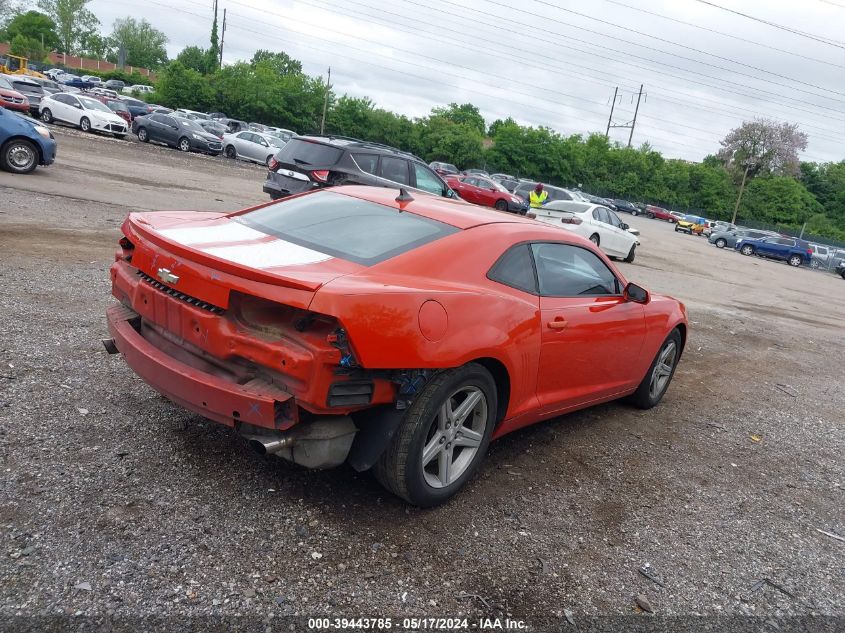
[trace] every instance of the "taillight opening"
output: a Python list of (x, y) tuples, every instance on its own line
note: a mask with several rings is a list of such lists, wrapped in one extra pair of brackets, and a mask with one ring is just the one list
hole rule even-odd
[(268, 169), (275, 172), (278, 168), (280, 164), (279, 163), (275, 158), (276, 157), (272, 157), (269, 162), (268, 165)]
[(119, 246), (121, 250), (120, 256), (127, 262), (131, 261), (135, 246), (125, 235), (119, 241)]
[(315, 170), (311, 172), (312, 178), (318, 182), (327, 183), (330, 171), (328, 170)]

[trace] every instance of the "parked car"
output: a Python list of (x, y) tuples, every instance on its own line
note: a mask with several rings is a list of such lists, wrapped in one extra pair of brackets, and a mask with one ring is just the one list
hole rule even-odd
[(131, 126), (132, 117), (127, 105), (120, 99), (92, 94), (91, 97), (96, 99), (106, 105), (111, 110), (126, 122), (127, 126)]
[(747, 256), (756, 255), (761, 257), (782, 260), (797, 268), (803, 264), (809, 265), (812, 257), (812, 250), (807, 242), (796, 238), (786, 237), (765, 237), (760, 239), (744, 238), (737, 241), (735, 249)]
[(841, 261), (838, 265), (835, 270), (835, 273), (840, 275), (844, 280), (845, 278), (845, 261)]
[(667, 210), (653, 205), (645, 205), (644, 211), (644, 215), (651, 219), (657, 219), (673, 223), (677, 222), (677, 217)]
[(431, 162), (429, 165), (430, 168), (435, 171), (438, 175), (445, 176), (450, 174), (454, 174), (456, 175), (461, 173), (456, 166), (448, 163), (440, 162)]
[(28, 76), (27, 78), (40, 84), (45, 94), (54, 94), (65, 91), (66, 87), (50, 79)]
[[(548, 194), (547, 200), (549, 203), (555, 201), (572, 201), (587, 202), (579, 197), (575, 192), (551, 185), (544, 184), (544, 189)], [(530, 200), (529, 195), (535, 188), (537, 183), (532, 181), (521, 182), (514, 190), (513, 194), (525, 200)]]
[(219, 138), (207, 132), (195, 121), (184, 118), (163, 114), (152, 113), (148, 115), (135, 118), (132, 124), (132, 130), (141, 142), (155, 141), (176, 148), (184, 152), (196, 151), (212, 155), (219, 155), (223, 149), (223, 144)]
[(84, 81), (93, 84), (93, 86), (102, 86), (103, 82), (101, 78), (97, 76), (91, 75), (82, 75), (81, 78)]
[(510, 193), (505, 187), (491, 178), (474, 175), (461, 176), (457, 175), (449, 175), (445, 177), (446, 183), (465, 201), (479, 205), (493, 207), (501, 211), (507, 211), (513, 213), (525, 214), (528, 209), (528, 203), (522, 198)]
[(811, 243), (809, 245), (812, 251), (812, 256), (810, 265), (814, 269), (831, 269), (834, 256), (834, 249), (829, 246)]
[(466, 169), (463, 173), (467, 175), (473, 174), (489, 178), (489, 174), (486, 170), (475, 168)]
[(274, 136), (287, 143), (293, 137), (297, 136), (297, 133), (293, 131), (288, 129), (282, 128), (269, 127), (266, 133)]
[(115, 79), (110, 79), (105, 82), (104, 85), (105, 88), (116, 92), (122, 92), (126, 85), (123, 81)]
[(626, 200), (618, 199), (613, 200), (614, 205), (618, 211), (629, 213), (635, 216), (640, 215), (640, 210), (636, 206)]
[(143, 381), (180, 406), (236, 431), (259, 453), (274, 454), (309, 468), (330, 468), (347, 462), (359, 472), (370, 468), (386, 488), (413, 505), (432, 506), (452, 498), (479, 469), (491, 440), (523, 427), (568, 412), (624, 397), (642, 410), (657, 406), (669, 387), (687, 339), (688, 321), (684, 304), (631, 283), (598, 248), (576, 235), (526, 219), (426, 195), (397, 197), (397, 188), (348, 187), (319, 191), (232, 214), (182, 212), (132, 213), (124, 223), (119, 253), (111, 267), (112, 295), (120, 302), (107, 309), (108, 352), (118, 353)]
[(143, 116), (152, 113), (153, 108), (148, 104), (140, 100), (125, 96), (120, 98), (126, 105), (132, 119), (139, 116)]
[(41, 100), (46, 94), (42, 86), (32, 79), (23, 75), (3, 75), (2, 77), (11, 85), (12, 89), (26, 97), (29, 104), (29, 113), (33, 116), (37, 117)]
[(141, 94), (150, 93), (154, 92), (154, 87), (149, 85), (139, 84), (128, 86), (123, 88), (122, 92), (126, 94), (131, 95), (136, 93)]
[(195, 122), (208, 133), (214, 135), (222, 141), (223, 137), (228, 131), (226, 127), (217, 121), (211, 119), (207, 120), (196, 120)]
[(248, 124), (243, 121), (235, 119), (219, 119), (219, 122), (223, 123), (227, 128), (229, 133), (235, 133), (248, 130)]
[(612, 200), (593, 195), (582, 191), (577, 191), (586, 201), (591, 203), (603, 206), (614, 211), (618, 210)]
[(514, 176), (508, 174), (500, 173), (495, 173), (490, 175), (490, 179), (496, 180), (500, 182), (504, 180), (517, 180)]
[(225, 134), (223, 138), (224, 151), (227, 158), (234, 159), (240, 159), (269, 166), (273, 157), (285, 143), (276, 137), (252, 131), (244, 131), (233, 134)]
[(103, 87), (98, 87), (96, 86), (87, 91), (92, 95), (107, 97), (115, 99), (118, 98), (118, 93), (113, 90), (108, 89)]
[(513, 179), (514, 180), (508, 179), (501, 179), (497, 181), (510, 192), (513, 193), (520, 183), (520, 181)]
[(66, 73), (64, 70), (57, 68), (52, 68), (45, 71), (42, 73), (54, 80), (56, 80), (57, 76), (60, 76)]
[(210, 120), (210, 118), (207, 114), (197, 111), (179, 108), (174, 111), (174, 114), (183, 116), (183, 117), (194, 120)]
[(224, 113), (220, 112), (210, 112), (212, 113), (208, 113), (210, 119), (226, 119), (230, 118)]
[(678, 218), (674, 228), (675, 232), (682, 232), (691, 235), (701, 235), (707, 226), (707, 222), (705, 219), (698, 216), (688, 215), (683, 215)]
[(46, 123), (57, 121), (71, 124), (86, 132), (100, 131), (112, 134), (118, 138), (124, 138), (128, 132), (129, 127), (126, 121), (102, 102), (91, 96), (60, 93), (47, 96), (42, 99), (40, 106), (40, 118)]
[(419, 190), (438, 196), (453, 198), (456, 194), (437, 173), (416, 156), (385, 145), (347, 138), (333, 137), (300, 136), (293, 138), (278, 152), (270, 163), (263, 191), (275, 199), (313, 189), (344, 184), (357, 184), (381, 187), (402, 187)]
[(773, 234), (763, 231), (757, 231), (749, 229), (744, 229), (734, 228), (736, 229), (712, 233), (708, 239), (710, 243), (721, 249), (727, 247), (733, 249), (739, 239), (758, 239), (773, 235)]
[(249, 130), (255, 132), (264, 133), (269, 131), (269, 127), (265, 125), (255, 122), (251, 122), (247, 125)]
[(27, 97), (23, 94), (14, 89), (11, 83), (6, 77), (0, 75), (0, 106), (7, 109), (12, 110), (26, 114), (30, 112), (30, 105)]
[(35, 120), (13, 111), (0, 108), (0, 168), (13, 173), (24, 174), (31, 173), (38, 165), (47, 166), (54, 162), (56, 153), (56, 142), (51, 132)]
[(610, 256), (622, 258), (629, 263), (634, 261), (636, 248), (639, 244), (638, 237), (629, 231), (629, 226), (620, 220), (614, 212), (602, 206), (578, 201), (566, 201), (558, 200), (549, 203), (538, 209), (533, 209), (537, 220), (561, 228), (566, 229), (588, 239)]
[(66, 86), (74, 87), (80, 90), (86, 90), (95, 87), (95, 84), (91, 82), (76, 76), (70, 76), (62, 79), (62, 83)]

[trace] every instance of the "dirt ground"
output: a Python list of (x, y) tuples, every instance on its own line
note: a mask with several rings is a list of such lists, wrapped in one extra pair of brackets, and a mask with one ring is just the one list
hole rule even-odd
[[(512, 617), (537, 630), (551, 617), (557, 630), (576, 629), (605, 616), (628, 616), (627, 624), (656, 616), (732, 616), (751, 623), (793, 616), (835, 616), (827, 625), (842, 626), (845, 607), (845, 528), (843, 509), (845, 281), (832, 275), (717, 250), (701, 238), (677, 234), (663, 221), (630, 218), (643, 235), (635, 264), (618, 264), (628, 278), (686, 302), (692, 323), (687, 350), (662, 405), (644, 412), (616, 402), (573, 414), (513, 434), (493, 444), (480, 473), (453, 502), (431, 510), (412, 509), (348, 467), (317, 473), (252, 453), (231, 431), (181, 410), (153, 392), (119, 358), (106, 355), (99, 340), (106, 336), (104, 311), (111, 302), (107, 272), (124, 214), (135, 209), (236, 209), (266, 200), (261, 191), (263, 168), (59, 129), (59, 162), (26, 177), (0, 173), (0, 535), (0, 623), (20, 631), (40, 617), (39, 631), (89, 616), (127, 622), (137, 617), (192, 618), (225, 616), (262, 630), (289, 616), (353, 617), (462, 616), (482, 630), (478, 617)], [(655, 615), (642, 611), (643, 597)]]

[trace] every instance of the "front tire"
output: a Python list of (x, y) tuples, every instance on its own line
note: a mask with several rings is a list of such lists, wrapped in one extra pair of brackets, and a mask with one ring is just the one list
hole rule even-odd
[(39, 162), (39, 154), (35, 145), (31, 142), (25, 139), (15, 139), (6, 143), (0, 151), (0, 167), (7, 171), (18, 174), (27, 174), (32, 172), (37, 166)]
[(718, 238), (715, 242), (715, 246), (720, 249), (722, 249), (726, 247), (727, 243), (725, 239), (723, 238)]
[(501, 199), (497, 200), (494, 206), (497, 210), (502, 211), (506, 211), (508, 210), (508, 206), (506, 201)]
[(630, 250), (628, 254), (625, 258), (624, 260), (626, 263), (630, 263), (634, 262), (635, 256), (636, 244), (635, 244), (633, 245), (632, 245)]
[(149, 141), (149, 137), (146, 128), (142, 127), (138, 128), (137, 136), (139, 140), (140, 141), (145, 143)]
[(232, 145), (230, 145), (226, 147), (225, 152), (226, 157), (230, 159), (236, 159), (237, 157), (237, 153), (235, 149)]
[(817, 260), (812, 260), (811, 263), (811, 268), (815, 269), (817, 270), (821, 268), (821, 265), (819, 261)]
[(489, 372), (481, 365), (470, 363), (459, 368), (445, 371), (435, 376), (409, 407), (399, 427), (374, 468), (375, 476), (385, 488), (414, 505), (428, 507), (443, 503), (459, 491), (476, 472), (487, 450), (496, 419), (497, 395), (495, 383)]
[(183, 152), (189, 152), (191, 148), (189, 139), (185, 137), (180, 137), (178, 144), (178, 149)]
[(645, 376), (635, 392), (630, 398), (631, 403), (642, 409), (649, 409), (657, 405), (664, 395), (674, 375), (682, 350), (682, 336), (676, 327), (665, 340), (655, 357)]
[(741, 253), (746, 256), (750, 256), (754, 254), (754, 248), (750, 245), (743, 245), (740, 250)]
[(81, 131), (86, 132), (91, 132), (91, 125), (90, 120), (86, 117), (82, 117), (79, 124), (80, 128)]
[(41, 120), (45, 123), (49, 124), (52, 123), (53, 119), (52, 114), (49, 108), (46, 108), (42, 111), (41, 116)]

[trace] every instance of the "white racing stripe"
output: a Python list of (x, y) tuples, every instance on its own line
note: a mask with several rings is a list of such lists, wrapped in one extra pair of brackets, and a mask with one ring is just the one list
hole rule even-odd
[(228, 243), (255, 240), (269, 237), (266, 233), (258, 231), (240, 223), (231, 221), (227, 223), (210, 226), (177, 228), (160, 230), (159, 233), (165, 237), (183, 245), (188, 245), (210, 243)]
[(209, 248), (201, 249), (204, 253), (242, 265), (260, 269), (284, 266), (290, 266), (310, 264), (328, 260), (332, 256), (282, 240), (242, 245)]

